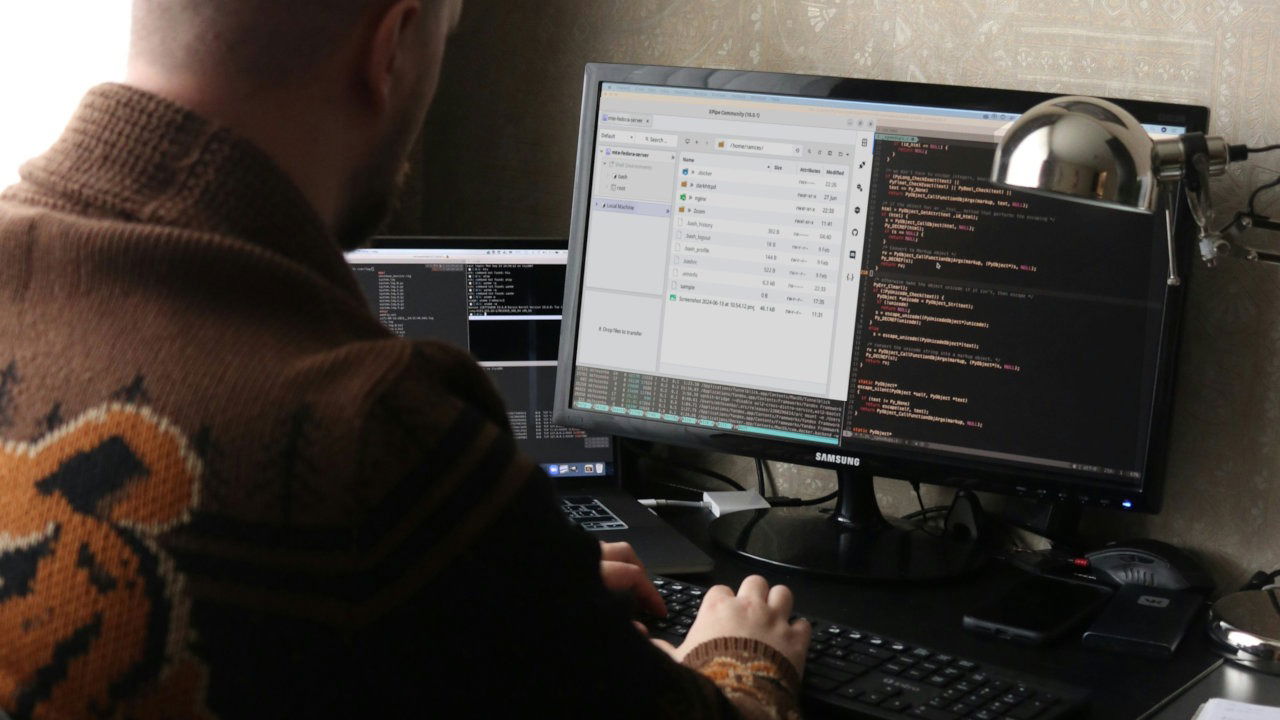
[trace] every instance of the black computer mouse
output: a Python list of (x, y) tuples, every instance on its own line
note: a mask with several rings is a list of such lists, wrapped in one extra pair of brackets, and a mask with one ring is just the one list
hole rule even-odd
[(1190, 553), (1167, 543), (1150, 539), (1134, 539), (1125, 541), (1108, 543), (1103, 549), (1085, 554), (1097, 574), (1122, 586), (1137, 585), (1172, 590), (1190, 589), (1211, 592), (1215, 586), (1209, 574)]

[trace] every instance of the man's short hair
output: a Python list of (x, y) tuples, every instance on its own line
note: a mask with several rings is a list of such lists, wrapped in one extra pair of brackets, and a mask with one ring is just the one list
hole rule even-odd
[(147, 62), (177, 72), (230, 72), (242, 80), (258, 84), (289, 82), (331, 56), (342, 45), (346, 33), (352, 32), (371, 9), (389, 4), (392, 0), (134, 0), (132, 53)]

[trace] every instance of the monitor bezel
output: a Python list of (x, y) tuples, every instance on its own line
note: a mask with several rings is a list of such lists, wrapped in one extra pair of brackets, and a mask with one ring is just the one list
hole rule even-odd
[(370, 239), (366, 245), (355, 249), (401, 249), (410, 250), (419, 249), (435, 251), (457, 249), (461, 250), (484, 249), (539, 250), (568, 250), (567, 238), (561, 237), (472, 236), (451, 235), (447, 236), (417, 235), (379, 235)]
[[(620, 436), (837, 470), (855, 463), (864, 471), (897, 479), (1029, 497), (1038, 500), (1092, 505), (1142, 512), (1157, 512), (1161, 505), (1169, 439), (1181, 321), (1186, 295), (1186, 269), (1190, 267), (1195, 231), (1184, 201), (1177, 214), (1176, 235), (1183, 285), (1166, 287), (1145, 469), (1140, 488), (1125, 488), (1088, 476), (959, 457), (922, 459), (908, 450), (887, 446), (829, 449), (810, 444), (746, 436), (704, 428), (669, 424), (575, 409), (570, 401), (580, 308), (585, 239), (601, 83), (612, 82), (878, 102), (928, 106), (958, 105), (976, 110), (1021, 113), (1039, 102), (1065, 94), (749, 71), (590, 63), (585, 68), (569, 240), (569, 253), (554, 409), (554, 422)], [(1189, 132), (1205, 132), (1210, 112), (1202, 106), (1107, 98), (1132, 112), (1141, 122), (1182, 126)]]

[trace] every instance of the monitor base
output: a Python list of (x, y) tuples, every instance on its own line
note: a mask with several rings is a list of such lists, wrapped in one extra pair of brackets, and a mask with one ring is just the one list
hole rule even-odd
[(770, 567), (858, 581), (935, 582), (962, 576), (982, 568), (989, 556), (982, 535), (974, 533), (973, 519), (981, 518), (981, 510), (972, 494), (959, 495), (950, 515), (972, 519), (955, 525), (949, 520), (946, 531), (927, 532), (923, 525), (884, 519), (876, 503), (869, 472), (840, 471), (839, 497), (835, 508), (805, 508), (785, 507), (725, 514), (711, 523), (710, 536), (719, 546)]

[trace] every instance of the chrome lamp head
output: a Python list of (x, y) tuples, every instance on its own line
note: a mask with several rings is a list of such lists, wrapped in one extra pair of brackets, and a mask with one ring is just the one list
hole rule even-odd
[(1066, 96), (1042, 103), (1021, 116), (1009, 129), (997, 149), (992, 178), (995, 183), (1117, 208), (1152, 213), (1158, 205), (1158, 182), (1153, 169), (1153, 141), (1130, 114), (1115, 104), (1102, 100), (1078, 96)]
[(1258, 253), (1233, 243), (1233, 239), (1211, 229), (1213, 215), (1208, 178), (1223, 174), (1228, 163), (1246, 158), (1248, 153), (1244, 146), (1230, 146), (1221, 138), (1191, 132), (1178, 137), (1153, 138), (1129, 112), (1109, 101), (1083, 96), (1064, 96), (1045, 101), (1028, 110), (1008, 130), (997, 146), (991, 179), (997, 185), (1119, 209), (1148, 213), (1158, 210), (1163, 200), (1169, 256), (1169, 285), (1181, 284), (1176, 267), (1173, 228), (1179, 182), (1185, 186), (1191, 213), (1200, 229), (1201, 256), (1210, 264), (1226, 254), (1258, 260)]

